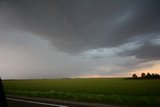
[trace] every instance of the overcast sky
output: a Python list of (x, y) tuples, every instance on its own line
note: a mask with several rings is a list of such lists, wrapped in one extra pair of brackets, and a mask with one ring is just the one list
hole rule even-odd
[(54, 78), (77, 77), (101, 77), (124, 76), (130, 76), (134, 73), (146, 72), (156, 73), (160, 73), (160, 0), (0, 0), (0, 76), (5, 79), (36, 78)]

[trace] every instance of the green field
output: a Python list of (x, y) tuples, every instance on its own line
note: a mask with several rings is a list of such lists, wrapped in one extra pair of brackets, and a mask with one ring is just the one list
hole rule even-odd
[(3, 80), (5, 91), (8, 94), (26, 96), (44, 98), (54, 98), (59, 99), (76, 101), (91, 102), (100, 103), (128, 105), (145, 105), (149, 106), (153, 105), (156, 106), (160, 105), (160, 80), (128, 80), (121, 78), (99, 78), (95, 79), (63, 79), (43, 80)]

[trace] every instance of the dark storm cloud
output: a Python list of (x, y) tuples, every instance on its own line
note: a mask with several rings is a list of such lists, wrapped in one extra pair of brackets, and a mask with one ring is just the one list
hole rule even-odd
[(144, 43), (139, 49), (132, 51), (124, 52), (120, 53), (120, 55), (125, 56), (130, 56), (134, 55), (137, 57), (135, 58), (142, 59), (146, 59), (143, 61), (154, 60), (159, 60), (160, 58), (160, 46), (158, 45), (153, 45), (149, 43)]
[[(130, 42), (134, 42), (135, 37), (137, 41), (140, 38), (150, 38), (150, 35), (155, 34), (160, 35), (160, 0), (6, 0), (2, 0), (0, 13), (3, 15), (1, 19), (1, 23), (5, 22), (4, 26), (17, 28), (23, 30), (31, 32), (38, 34), (43, 38), (48, 40), (59, 50), (68, 53), (74, 54), (84, 52), (90, 49), (107, 48), (117, 47)], [(142, 41), (142, 46), (134, 50), (126, 51), (122, 52), (124, 56), (131, 56), (133, 55), (140, 59), (154, 59), (159, 58), (160, 52), (160, 44), (156, 45), (152, 44), (149, 40)]]

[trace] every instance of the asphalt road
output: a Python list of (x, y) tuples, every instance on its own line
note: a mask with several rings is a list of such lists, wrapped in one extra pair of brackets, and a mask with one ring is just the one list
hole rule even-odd
[(8, 107), (67, 107), (69, 106), (54, 104), (48, 103), (44, 103), (40, 102), (30, 101), (18, 99), (11, 98), (7, 98), (7, 101)]
[(97, 104), (89, 103), (71, 102), (60, 101), (59, 103), (59, 101), (55, 102), (57, 101), (53, 102), (45, 102), (45, 100), (41, 101), (29, 99), (30, 100), (21, 98), (8, 97), (7, 99), (7, 103), (8, 107), (123, 107), (125, 106), (111, 105)]

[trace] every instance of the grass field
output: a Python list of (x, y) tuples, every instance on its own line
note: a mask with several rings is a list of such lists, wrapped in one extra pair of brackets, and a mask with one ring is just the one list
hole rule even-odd
[(160, 80), (128, 80), (121, 78), (99, 78), (95, 79), (67, 79), (39, 80), (7, 80), (3, 81), (4, 85), (5, 91), (8, 94), (26, 96), (34, 97), (49, 98), (53, 98), (66, 100), (81, 101), (86, 102), (105, 103), (112, 104), (137, 105), (141, 106), (142, 104), (147, 106), (151, 106), (153, 105), (158, 107), (160, 104)]

